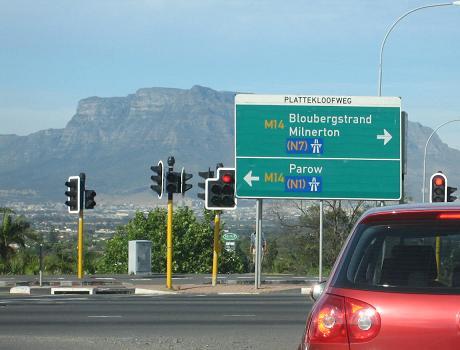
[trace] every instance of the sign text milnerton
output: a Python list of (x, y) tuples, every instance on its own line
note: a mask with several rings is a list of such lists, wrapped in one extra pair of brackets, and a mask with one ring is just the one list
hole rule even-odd
[(285, 198), (330, 199), (396, 200), (401, 198), (401, 99), (397, 97), (321, 96), (300, 96), (238, 94), (235, 98), (235, 132), (236, 196), (242, 198)]

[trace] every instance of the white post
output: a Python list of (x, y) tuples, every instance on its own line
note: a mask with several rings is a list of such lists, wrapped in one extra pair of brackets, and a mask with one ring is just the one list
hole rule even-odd
[(256, 237), (255, 241), (256, 246), (255, 247), (256, 251), (255, 262), (255, 289), (259, 289), (261, 285), (261, 273), (262, 251), (262, 243), (261, 245), (262, 237), (262, 199), (256, 199)]

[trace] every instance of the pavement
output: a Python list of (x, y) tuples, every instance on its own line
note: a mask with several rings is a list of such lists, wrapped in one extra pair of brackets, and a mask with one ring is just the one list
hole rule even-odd
[(165, 288), (166, 279), (164, 275), (158, 274), (138, 276), (119, 275), (103, 276), (88, 276), (80, 280), (74, 276), (44, 276), (40, 287), (37, 276), (0, 276), (0, 293), (5, 294), (28, 295), (73, 294), (129, 294), (152, 295), (181, 294), (200, 294), (204, 295), (213, 294), (257, 294), (276, 293), (309, 294), (311, 288), (316, 281), (315, 277), (299, 277), (288, 275), (264, 276), (260, 288), (255, 288), (253, 276), (247, 275), (219, 276), (217, 285), (212, 287), (209, 275), (176, 275), (171, 289)]

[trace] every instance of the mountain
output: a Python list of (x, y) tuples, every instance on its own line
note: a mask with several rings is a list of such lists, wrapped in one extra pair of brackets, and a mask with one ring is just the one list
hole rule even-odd
[[(123, 197), (139, 194), (154, 197), (150, 188), (150, 166), (173, 155), (176, 159), (176, 169), (180, 171), (182, 166), (195, 175), (192, 182), (196, 191), (197, 172), (214, 166), (221, 161), (226, 166), (233, 166), (234, 148), (233, 144), (234, 132), (233, 120), (235, 92), (220, 92), (205, 87), (195, 86), (188, 90), (168, 88), (145, 88), (125, 97), (112, 97), (108, 98), (92, 97), (81, 100), (74, 115), (65, 128), (43, 130), (26, 136), (0, 135), (0, 203), (10, 200), (32, 202), (47, 200), (63, 201), (65, 188), (64, 183), (68, 176), (85, 172), (87, 176), (87, 187), (97, 189), (99, 201), (102, 196)], [(406, 190), (413, 199), (421, 200), (421, 180), (424, 144), (432, 130), (417, 123), (410, 122), (408, 128), (408, 169)], [(460, 184), (460, 166), (454, 161), (460, 158), (460, 151), (450, 148), (435, 135), (430, 144), (427, 159), (427, 174), (442, 169), (449, 177), (450, 183)]]

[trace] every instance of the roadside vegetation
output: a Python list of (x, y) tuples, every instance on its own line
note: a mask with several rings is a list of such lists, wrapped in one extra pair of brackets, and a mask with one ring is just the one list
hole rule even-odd
[[(265, 233), (268, 248), (264, 256), (262, 269), (264, 273), (288, 273), (314, 275), (318, 274), (319, 258), (319, 205), (306, 201), (281, 202), (272, 210), (279, 223), (277, 230)], [(51, 232), (45, 237), (38, 236), (32, 229), (26, 218), (17, 215), (9, 208), (0, 208), (1, 227), (0, 225), (0, 274), (38, 274), (39, 269), (40, 243), (43, 250), (43, 270), (46, 275), (61, 274), (75, 274), (77, 263), (76, 238), (65, 242), (60, 241), (57, 232)], [(165, 209), (157, 208), (147, 213), (138, 212), (127, 224), (119, 226), (114, 236), (103, 245), (94, 245), (90, 237), (85, 238), (85, 249), (84, 266), (86, 274), (105, 273), (127, 274), (128, 268), (128, 240), (152, 240), (152, 271), (161, 273), (166, 271), (166, 229), (167, 213)], [(179, 207), (174, 211), (173, 226), (173, 273), (210, 273), (212, 268), (213, 230), (210, 224), (213, 220), (213, 213), (207, 210), (199, 219), (189, 207)], [(324, 201), (323, 274), (327, 275), (355, 222), (369, 205), (364, 202), (334, 201)], [(240, 237), (233, 252), (226, 251), (221, 241), (219, 261), (219, 273), (244, 273), (250, 271), (252, 260), (249, 237)], [(291, 206), (289, 212), (297, 215), (282, 216), (287, 206)]]

